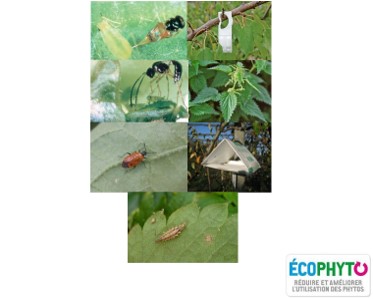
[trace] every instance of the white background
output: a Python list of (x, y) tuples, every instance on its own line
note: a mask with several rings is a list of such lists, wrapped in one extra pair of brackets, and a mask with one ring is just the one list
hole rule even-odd
[(90, 1), (2, 1), (0, 10), (1, 39), (0, 56), (1, 87), (0, 146), (1, 197), (0, 216), (0, 298), (221, 298), (286, 298), (285, 265), (286, 255), (291, 253), (372, 254), (372, 186), (373, 152), (372, 135), (373, 91), (372, 1), (273, 1), (273, 194), (241, 194), (239, 198), (239, 264), (127, 264), (127, 207), (125, 194), (90, 194), (89, 77), (90, 53)]

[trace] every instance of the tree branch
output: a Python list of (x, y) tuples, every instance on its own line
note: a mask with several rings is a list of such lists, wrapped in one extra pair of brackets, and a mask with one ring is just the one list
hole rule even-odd
[[(212, 19), (207, 22), (203, 25), (193, 31), (189, 32), (187, 36), (187, 40), (190, 41), (197, 36), (208, 30), (208, 29), (219, 24), (219, 17)], [(271, 1), (252, 1), (248, 3), (245, 3), (236, 8), (232, 10), (232, 15), (234, 18), (234, 16), (242, 14), (242, 12), (253, 9), (265, 3), (266, 3)], [(224, 20), (228, 18), (225, 16), (221, 19)]]
[(215, 145), (217, 142), (220, 135), (223, 131), (225, 127), (230, 123), (226, 122), (222, 122), (219, 127), (219, 128), (216, 129), (216, 132), (214, 138), (213, 138), (211, 143), (209, 147), (205, 156), (207, 156), (211, 153), (215, 146)]

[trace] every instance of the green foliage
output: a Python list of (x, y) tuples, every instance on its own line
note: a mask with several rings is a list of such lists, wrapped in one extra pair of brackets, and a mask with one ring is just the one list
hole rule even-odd
[(271, 75), (271, 63), (267, 61), (263, 60), (256, 60), (255, 62), (255, 66), (257, 70), (257, 74), (258, 74), (263, 71), (264, 72), (270, 75)]
[[(238, 262), (238, 242), (237, 199), (237, 193), (225, 195), (218, 194), (178, 193), (166, 193), (158, 194), (146, 193), (142, 195), (129, 193), (129, 206), (134, 201), (139, 201), (139, 208), (132, 211), (129, 217), (129, 225), (130, 231), (128, 237), (128, 262)], [(186, 227), (177, 238), (162, 242), (156, 242), (157, 238), (166, 231), (185, 223)], [(149, 214), (152, 207), (161, 206), (171, 206), (171, 209), (164, 208)], [(233, 213), (229, 206), (237, 209)], [(140, 203), (138, 197), (143, 197)]]
[[(233, 39), (232, 43), (233, 49), (233, 53), (223, 53), (221, 47), (218, 42), (218, 26), (214, 26), (207, 31), (196, 37), (191, 41), (188, 41), (188, 55), (190, 59), (197, 60), (210, 60), (214, 59), (225, 60), (235, 60), (258, 59), (271, 60), (271, 11), (265, 16), (267, 10), (271, 3), (265, 3), (253, 9), (246, 11), (241, 15), (233, 17), (233, 26), (232, 31)], [(200, 27), (210, 20), (218, 17), (218, 12), (223, 10), (229, 11), (239, 6), (243, 2), (229, 2), (188, 2), (188, 20), (194, 30)], [(227, 20), (223, 22), (223, 28), (228, 22)]]
[(238, 194), (235, 192), (211, 192), (213, 193), (195, 192), (130, 192), (128, 195), (128, 229), (130, 230), (137, 224), (142, 227), (147, 219), (157, 211), (162, 211), (167, 218), (175, 211), (180, 208), (193, 202), (196, 202), (199, 208), (203, 208), (211, 204), (224, 203), (228, 203), (229, 215), (238, 213)]
[(191, 102), (189, 106), (191, 107), (196, 105), (197, 104), (207, 102), (207, 101), (216, 99), (217, 93), (218, 95), (218, 90), (214, 88), (209, 87), (205, 87), (204, 89), (199, 92), (193, 102)]
[[(186, 125), (181, 123), (174, 124), (162, 123), (124, 123), (117, 122), (113, 123), (102, 123), (95, 127), (91, 132), (91, 192), (98, 192), (160, 191), (166, 190), (171, 191), (186, 191), (186, 153), (187, 149), (186, 130)], [(144, 161), (135, 168), (123, 168), (121, 164), (123, 159), (127, 154), (144, 149), (144, 143), (145, 143), (147, 154)]]
[(190, 121), (247, 121), (260, 120), (266, 122), (271, 122), (271, 97), (269, 92), (271, 83), (271, 62), (267, 61), (263, 61), (259, 63), (256, 61), (228, 62), (206, 61), (192, 61), (189, 65), (189, 76), (191, 84), (191, 100), (189, 104)]
[(223, 116), (225, 121), (229, 121), (237, 105), (237, 99), (236, 94), (232, 91), (228, 92), (224, 92), (221, 94), (220, 105)]

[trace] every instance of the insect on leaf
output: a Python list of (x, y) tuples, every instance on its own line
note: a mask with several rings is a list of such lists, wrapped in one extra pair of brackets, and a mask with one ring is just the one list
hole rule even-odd
[[(211, 204), (200, 210), (196, 202), (194, 202), (180, 208), (170, 215), (166, 223), (166, 218), (162, 212), (157, 212), (148, 219), (145, 223), (143, 229), (138, 225), (134, 226), (129, 233), (128, 238), (128, 260), (130, 263), (135, 262), (229, 262), (233, 263), (238, 261), (238, 230), (237, 213), (228, 217), (228, 203)], [(168, 240), (155, 241), (162, 237)], [(170, 236), (166, 235), (167, 232)]]

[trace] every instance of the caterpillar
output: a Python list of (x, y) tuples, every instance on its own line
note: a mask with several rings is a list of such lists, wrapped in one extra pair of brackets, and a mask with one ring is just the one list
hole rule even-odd
[(179, 225), (175, 227), (174, 227), (163, 233), (160, 237), (156, 239), (156, 242), (161, 242), (171, 240), (175, 238), (180, 235), (183, 230), (185, 229), (186, 225), (185, 223)]

